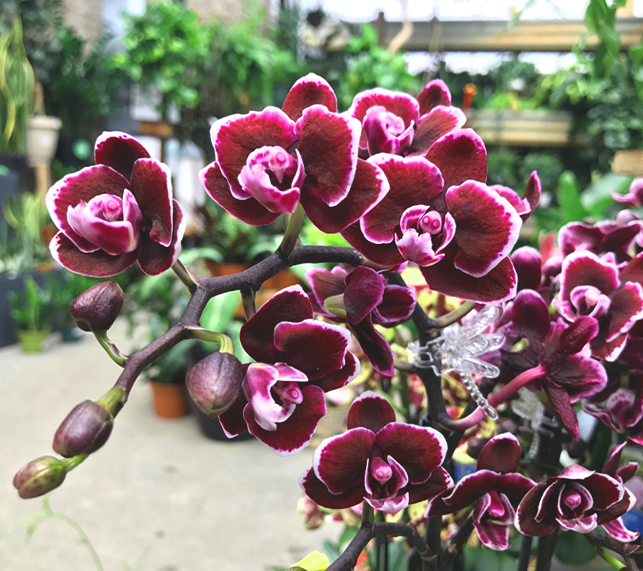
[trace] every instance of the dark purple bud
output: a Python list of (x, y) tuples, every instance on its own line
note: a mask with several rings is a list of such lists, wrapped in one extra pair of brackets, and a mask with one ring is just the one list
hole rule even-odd
[(118, 316), (123, 304), (123, 292), (120, 286), (114, 281), (97, 283), (79, 296), (71, 305), (70, 312), (77, 326), (85, 331), (100, 332), (106, 331), (111, 327)]
[(572, 441), (566, 444), (566, 449), (568, 454), (570, 458), (577, 459), (581, 458), (588, 448), (588, 444), (584, 440), (580, 439), (577, 441)]
[(245, 375), (243, 367), (238, 359), (232, 354), (225, 352), (215, 352), (200, 361), (188, 371), (186, 378), (187, 387), (192, 398), (199, 408), (209, 416), (213, 418), (225, 411), (235, 402), (241, 392), (241, 384)]
[(64, 420), (54, 435), (53, 447), (54, 451), (66, 458), (82, 454), (90, 454), (99, 449), (107, 440), (112, 430), (114, 420), (112, 414), (98, 403), (87, 400), (74, 407)]
[(63, 463), (58, 459), (51, 456), (44, 456), (31, 461), (21, 468), (16, 474), (13, 480), (13, 485), (18, 491), (20, 498), (27, 499), (41, 496), (60, 486), (64, 480), (66, 475), (66, 469)]
[(473, 438), (468, 441), (467, 448), (467, 454), (474, 459), (478, 458), (484, 446), (489, 442), (489, 438)]

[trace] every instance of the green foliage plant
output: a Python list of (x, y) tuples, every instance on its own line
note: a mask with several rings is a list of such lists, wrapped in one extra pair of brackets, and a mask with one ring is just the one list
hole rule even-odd
[(406, 68), (406, 63), (402, 54), (389, 52), (386, 48), (379, 46), (377, 32), (373, 26), (366, 24), (362, 26), (362, 34), (352, 39), (347, 48), (349, 54), (346, 71), (340, 76), (337, 87), (338, 103), (344, 108), (348, 108), (356, 94), (366, 89), (377, 87), (398, 91), (403, 91), (415, 95), (419, 92), (422, 85), (420, 77), (410, 74)]
[(178, 2), (155, 1), (148, 3), (145, 14), (138, 16), (124, 15), (127, 32), (123, 40), (127, 51), (115, 55), (113, 59), (114, 68), (123, 70), (130, 78), (144, 89), (156, 87), (161, 95), (160, 111), (165, 118), (170, 102), (178, 107), (194, 108), (199, 101), (198, 87), (202, 79), (201, 72), (209, 55), (209, 47), (212, 36), (210, 28), (201, 24), (196, 13)]
[[(613, 155), (619, 150), (643, 148), (643, 42), (630, 48), (626, 54), (622, 53), (620, 37), (615, 28), (616, 10), (626, 4), (625, 0), (613, 0), (610, 4), (605, 0), (590, 0), (585, 13), (586, 32), (572, 51), (577, 58), (570, 68), (562, 70), (544, 79), (535, 97), (553, 108), (564, 108), (572, 110), (575, 116), (573, 132), (585, 134), (588, 139), (580, 152), (584, 158), (592, 161), (599, 172), (608, 172)], [(599, 41), (594, 53), (588, 53), (586, 47), (589, 34), (595, 34)]]
[(0, 152), (21, 154), (25, 152), (27, 126), (32, 112), (32, 105), (34, 86), (34, 76), (33, 69), (27, 57), (22, 37), (22, 27), (20, 19), (15, 17), (9, 30), (0, 35)]
[(10, 292), (11, 314), (17, 325), (19, 330), (36, 332), (49, 330), (50, 319), (52, 310), (51, 297), (51, 293), (48, 289), (38, 286), (33, 278), (30, 276), (24, 280), (24, 290), (22, 293)]
[(3, 213), (6, 224), (0, 243), (0, 272), (33, 270), (40, 263), (49, 261), (49, 250), (42, 241), (42, 231), (49, 219), (43, 200), (37, 195), (30, 193), (22, 193), (21, 195), (8, 197), (3, 206)]
[(90, 48), (87, 41), (72, 28), (66, 25), (56, 30), (56, 52), (51, 54), (50, 61), (51, 74), (48, 81), (42, 83), (47, 114), (58, 117), (62, 120), (61, 135), (72, 139), (82, 138), (91, 140), (97, 136), (97, 119), (114, 111), (118, 103), (117, 91), (124, 81), (124, 73), (113, 66), (107, 48), (110, 36), (102, 35)]

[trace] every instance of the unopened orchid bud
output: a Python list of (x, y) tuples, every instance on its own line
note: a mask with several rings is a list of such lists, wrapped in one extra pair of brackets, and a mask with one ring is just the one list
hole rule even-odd
[(70, 308), (70, 312), (77, 326), (84, 331), (101, 332), (107, 331), (113, 324), (120, 312), (123, 304), (123, 292), (120, 286), (113, 281), (99, 283), (93, 286), (76, 298)]
[(113, 424), (113, 415), (101, 405), (90, 400), (86, 400), (74, 407), (64, 420), (54, 435), (53, 447), (54, 451), (66, 458), (82, 454), (90, 454), (99, 449), (107, 440), (112, 430)]
[(29, 462), (18, 471), (13, 480), (13, 485), (18, 491), (20, 498), (27, 499), (41, 496), (60, 486), (64, 480), (66, 475), (66, 469), (64, 464), (57, 458), (50, 456), (44, 456)]
[(192, 398), (202, 411), (206, 413), (209, 417), (213, 418), (230, 408), (240, 394), (241, 386), (244, 376), (244, 370), (238, 358), (227, 352), (215, 352), (200, 361), (188, 371), (186, 378), (187, 387)]

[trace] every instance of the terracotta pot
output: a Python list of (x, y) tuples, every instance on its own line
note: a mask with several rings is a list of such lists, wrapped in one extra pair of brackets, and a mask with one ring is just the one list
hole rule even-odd
[(218, 277), (226, 275), (232, 275), (243, 271), (251, 267), (248, 264), (220, 262), (215, 262), (208, 260), (204, 260), (211, 277)]
[(154, 408), (157, 415), (162, 418), (175, 418), (185, 416), (189, 411), (189, 405), (186, 387), (184, 384), (167, 384), (154, 381), (149, 381), (152, 388), (152, 392)]
[(291, 270), (287, 269), (280, 272), (267, 280), (264, 283), (262, 287), (268, 289), (274, 289), (279, 290), (290, 286), (303, 284), (301, 281)]

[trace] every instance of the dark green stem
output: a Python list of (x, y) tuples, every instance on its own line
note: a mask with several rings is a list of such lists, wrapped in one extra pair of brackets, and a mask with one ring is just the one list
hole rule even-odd
[(179, 259), (172, 265), (172, 269), (176, 275), (185, 286), (193, 293), (197, 286), (196, 280), (195, 279)]
[(292, 253), (297, 243), (305, 215), (303, 208), (299, 203), (295, 212), (289, 216), (286, 230), (281, 243), (278, 248), (277, 252), (286, 259), (288, 259)]
[(124, 367), (129, 356), (122, 354), (115, 344), (110, 341), (105, 330), (102, 332), (94, 332), (95, 337), (99, 343), (115, 363), (122, 367)]

